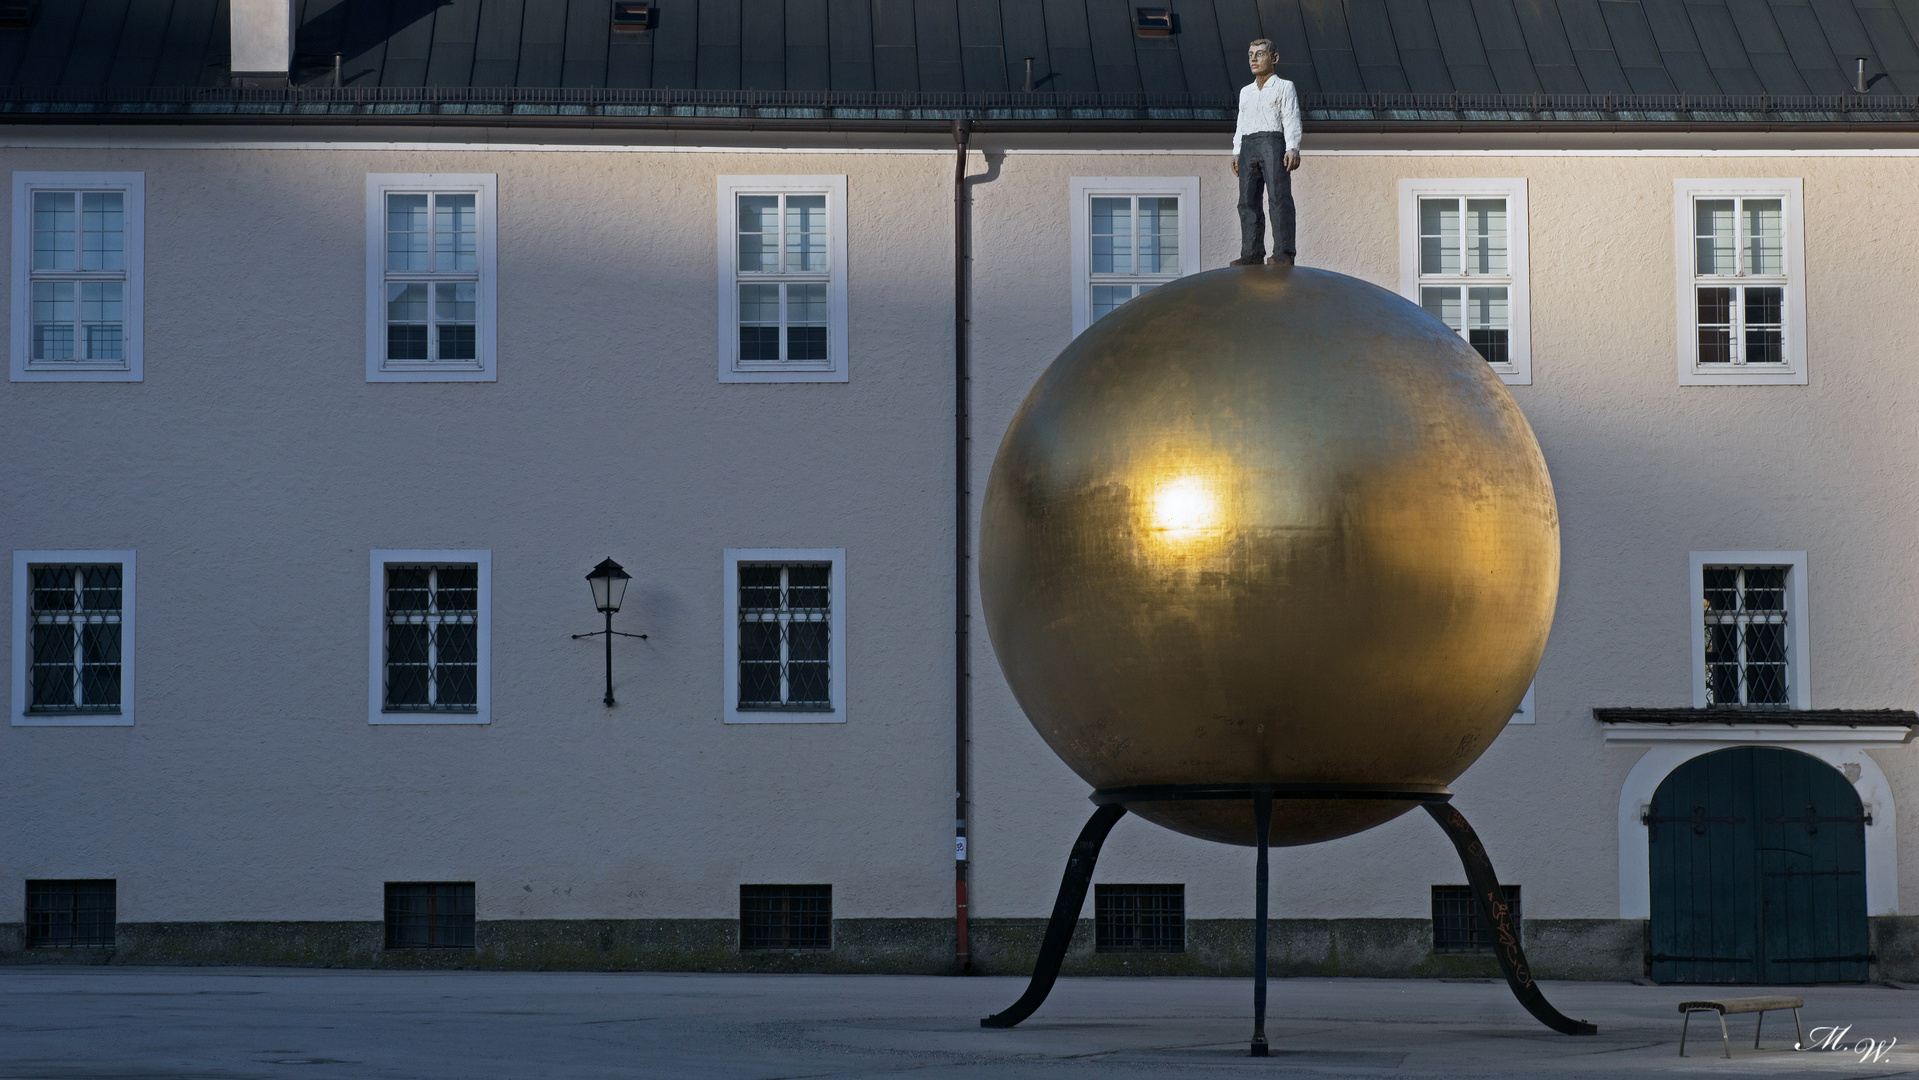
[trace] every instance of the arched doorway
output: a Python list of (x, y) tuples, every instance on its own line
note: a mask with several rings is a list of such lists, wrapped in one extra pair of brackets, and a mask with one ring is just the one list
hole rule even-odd
[(1840, 771), (1809, 755), (1772, 747), (1736, 747), (1706, 754), (1683, 763), (1660, 783), (1644, 821), (1649, 831), (1651, 906), (1651, 977), (1658, 982), (1713, 983), (1799, 983), (1864, 981), (1868, 976), (1864, 814), (1858, 795)]

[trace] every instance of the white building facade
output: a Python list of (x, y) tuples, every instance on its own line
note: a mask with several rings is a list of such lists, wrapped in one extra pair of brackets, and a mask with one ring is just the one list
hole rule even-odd
[[(1029, 727), (999, 674), (959, 561), (1000, 435), (1035, 378), (1077, 331), (1141, 291), (1238, 254), (1229, 103), (1171, 110), (1019, 87), (1017, 57), (972, 98), (902, 97), (803, 97), (797, 59), (763, 102), (670, 92), (676, 10), (626, 29), (597, 2), (567, 8), (611, 60), (575, 105), (485, 81), (479, 49), (462, 96), (401, 72), (411, 22), (380, 37), (382, 59), (318, 41), (345, 5), (296, 5), (298, 49), (346, 55), (339, 69), (248, 70), (202, 93), (221, 113), (152, 90), (145, 118), (105, 90), (15, 91), (0, 152), (12, 177), (2, 525), (12, 555), (0, 873), (0, 960), (886, 971), (1017, 971), (1030, 962), (1088, 792)], [(1522, 713), (1453, 790), (1521, 902), (1532, 963), (1543, 977), (1806, 982), (1919, 977), (1919, 752), (1911, 745), (1919, 637), (1907, 520), (1918, 510), (1914, 353), (1902, 320), (1919, 250), (1898, 227), (1919, 170), (1903, 83), (1855, 95), (1879, 109), (1776, 115), (1568, 118), (1401, 120), (1388, 96), (1341, 114), (1325, 58), (1297, 79), (1308, 101), (1299, 261), (1394, 289), (1451, 324), (1495, 366), (1538, 433), (1559, 495), (1565, 564), (1555, 631)], [(1459, 863), (1422, 814), (1350, 839), (1275, 853), (1275, 973), (1489, 973), (1458, 899)], [(1068, 971), (1226, 972), (1250, 963), (1251, 855), (1125, 820), (1105, 847)], [(609, 556), (632, 574), (608, 664), (585, 574)], [(1770, 839), (1790, 835), (1799, 862), (1753, 860), (1738, 884), (1699, 885), (1700, 867)], [(620, 97), (613, 70), (644, 37), (659, 101)], [(1127, 29), (1118, 42), (1147, 71), (1160, 42)], [(423, 18), (457, 44), (453, 18), (472, 3)], [(47, 100), (92, 109), (50, 124)], [(1039, 65), (1075, 77), (1066, 47)], [(1194, 63), (1194, 27), (1169, 45)], [(356, 56), (381, 80), (355, 91)]]

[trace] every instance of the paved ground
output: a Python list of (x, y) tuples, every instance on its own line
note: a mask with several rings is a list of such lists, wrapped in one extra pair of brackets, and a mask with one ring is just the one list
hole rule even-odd
[(1793, 1053), (1790, 1016), (1768, 1019), (1767, 1050), (1751, 1049), (1752, 1017), (1734, 1017), (1734, 1059), (1720, 1059), (1716, 1022), (1699, 1033), (1698, 1057), (1678, 1058), (1675, 1004), (1698, 989), (1591, 983), (1543, 984), (1562, 1011), (1600, 1025), (1598, 1038), (1568, 1038), (1542, 1029), (1517, 1007), (1502, 984), (1416, 980), (1277, 980), (1270, 1000), (1274, 1058), (1245, 1057), (1250, 992), (1243, 979), (1064, 979), (1038, 1014), (1014, 1031), (982, 1031), (976, 1019), (1017, 998), (1022, 980), (907, 977), (446, 972), (418, 973), (252, 969), (0, 968), (0, 1077), (9, 1080), (195, 1080), (375, 1078), (486, 1080), (637, 1078), (748, 1080), (825, 1077), (1046, 1078), (1357, 1076), (1568, 1078), (1684, 1075), (1722, 1077), (1919, 1077), (1919, 991), (1857, 987), (1804, 989), (1806, 1026), (1850, 1025), (1845, 1042), (1899, 1040), (1881, 1060), (1862, 1065), (1859, 1052)]

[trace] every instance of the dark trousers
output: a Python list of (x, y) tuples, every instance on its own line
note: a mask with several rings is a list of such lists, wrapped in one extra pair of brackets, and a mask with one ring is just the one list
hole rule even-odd
[(1265, 257), (1266, 214), (1261, 204), (1262, 189), (1272, 217), (1277, 252), (1289, 255), (1296, 254), (1296, 212), (1290, 189), (1290, 174), (1283, 163), (1286, 149), (1283, 132), (1260, 132), (1242, 137), (1238, 161), (1239, 200), (1238, 207), (1242, 234), (1241, 259), (1261, 259)]

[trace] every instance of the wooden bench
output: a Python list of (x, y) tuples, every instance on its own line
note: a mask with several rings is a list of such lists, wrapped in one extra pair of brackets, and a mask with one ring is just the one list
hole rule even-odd
[(1804, 1043), (1803, 1029), (1800, 1025), (1799, 1009), (1803, 1007), (1803, 998), (1783, 996), (1754, 997), (1680, 1002), (1678, 1009), (1684, 1016), (1679, 1053), (1684, 1057), (1687, 1026), (1693, 1013), (1710, 1011), (1718, 1014), (1726, 1057), (1730, 1058), (1730, 1045), (1724, 1017), (1728, 1014), (1757, 1013), (1754, 1047), (1758, 1048), (1764, 1012), (1790, 1009), (1793, 1013), (1799, 1045)]

